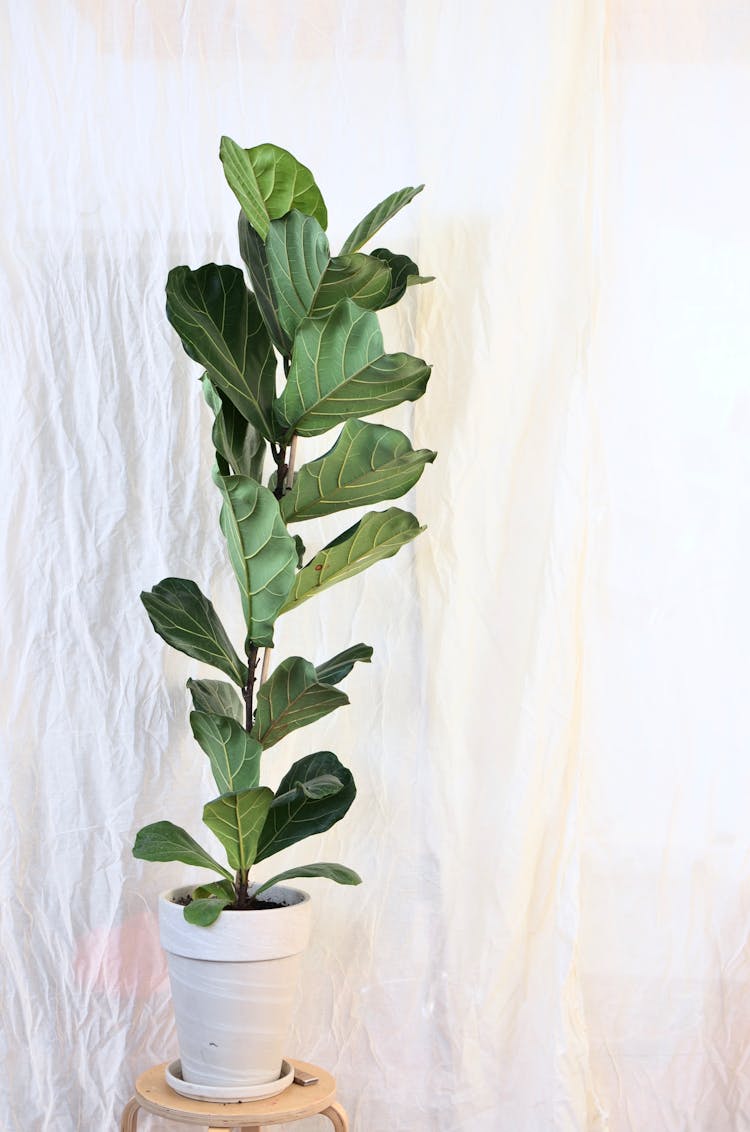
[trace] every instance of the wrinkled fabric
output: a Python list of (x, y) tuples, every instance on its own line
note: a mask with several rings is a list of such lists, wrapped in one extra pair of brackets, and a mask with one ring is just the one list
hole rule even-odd
[[(354, 771), (360, 793), (349, 817), (327, 834), (261, 866), (263, 876), (306, 860), (343, 861), (365, 878), (356, 890), (310, 881), (317, 915), (288, 1052), (333, 1070), (354, 1129), (388, 1132), (728, 1132), (750, 1128), (748, 923), (750, 918), (747, 642), (750, 631), (750, 380), (746, 110), (750, 97), (750, 11), (738, 0), (537, 0), (533, 3), (434, 0), (96, 3), (7, 0), (3, 6), (2, 339), (5, 381), (0, 427), (3, 668), (1, 680), (0, 1129), (69, 1132), (114, 1127), (138, 1072), (177, 1054), (166, 975), (155, 926), (156, 894), (199, 875), (185, 866), (136, 863), (129, 852), (138, 827), (168, 817), (212, 845), (199, 820), (212, 780), (187, 726), (186, 677), (210, 672), (163, 645), (151, 630), (137, 595), (168, 575), (192, 577), (212, 598), (235, 640), (242, 641), (240, 605), (218, 529), (209, 422), (196, 377), (162, 311), (166, 272), (177, 263), (238, 262), (235, 202), (217, 161), (219, 136), (283, 144), (313, 169), (328, 203), (334, 248), (369, 208), (399, 186), (427, 182), (426, 190), (377, 239), (437, 277), (383, 317), (387, 343), (435, 363), (426, 398), (381, 417), (440, 454), (405, 502), (429, 528), (413, 547), (280, 621), (276, 653), (321, 660), (362, 639), (376, 651), (345, 683), (353, 705), (284, 740), (265, 757), (270, 786), (303, 753), (330, 748)], [(356, 514), (304, 525), (309, 550), (352, 523)], [(302, 460), (328, 448), (327, 437), (301, 444)]]

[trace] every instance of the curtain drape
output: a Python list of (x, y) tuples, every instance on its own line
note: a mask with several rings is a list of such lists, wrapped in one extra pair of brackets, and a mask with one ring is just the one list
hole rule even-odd
[[(219, 136), (283, 144), (313, 169), (328, 203), (334, 247), (373, 204), (403, 184), (427, 188), (387, 229), (387, 246), (409, 253), (436, 282), (412, 291), (385, 320), (386, 343), (435, 363), (426, 398), (383, 417), (440, 454), (406, 502), (430, 528), (412, 548), (279, 622), (278, 651), (321, 659), (361, 639), (375, 646), (374, 662), (348, 678), (352, 706), (273, 748), (266, 771), (273, 786), (295, 756), (330, 747), (353, 769), (360, 791), (352, 813), (307, 854), (352, 865), (365, 879), (357, 890), (310, 882), (317, 914), (289, 1052), (332, 1069), (355, 1129), (379, 1132), (728, 1132), (750, 1128), (750, 973), (746, 949), (750, 888), (747, 642), (750, 628), (750, 338), (748, 264), (750, 10), (739, 0), (462, 0), (279, 0), (148, 0), (138, 3), (7, 1), (2, 5), (1, 342), (5, 377), (0, 427), (2, 648), (0, 762), (0, 1128), (52, 1132), (113, 1128), (138, 1072), (176, 1053), (168, 986), (155, 928), (156, 893), (196, 875), (183, 866), (144, 866), (129, 854), (138, 827), (166, 817), (198, 834), (211, 780), (188, 728), (185, 679), (200, 669), (154, 637), (137, 596), (167, 575), (195, 578), (241, 640), (237, 599), (217, 527), (208, 418), (195, 376), (163, 314), (163, 285), (172, 265), (238, 261), (235, 202), (217, 161)], [(308, 548), (340, 529), (331, 520), (309, 525)]]

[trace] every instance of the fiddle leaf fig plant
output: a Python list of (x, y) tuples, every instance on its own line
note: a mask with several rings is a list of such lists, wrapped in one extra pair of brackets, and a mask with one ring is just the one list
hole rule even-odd
[[(189, 357), (200, 364), (203, 396), (213, 416), (214, 482), (220, 497), (219, 522), (239, 591), (246, 636), (240, 649), (230, 639), (212, 603), (192, 580), (167, 578), (140, 596), (155, 630), (170, 646), (218, 670), (226, 679), (189, 678), (191, 733), (207, 758), (218, 794), (203, 807), (203, 820), (226, 852), (226, 865), (215, 859), (186, 831), (166, 820), (147, 825), (136, 834), (134, 856), (151, 861), (177, 861), (208, 870), (220, 879), (196, 885), (183, 911), (188, 922), (209, 926), (225, 910), (255, 907), (258, 896), (279, 880), (323, 876), (342, 884), (360, 884), (357, 873), (341, 864), (317, 863), (288, 868), (256, 886), (249, 879), (253, 865), (337, 823), (347, 812), (357, 794), (352, 774), (331, 751), (319, 751), (295, 760), (274, 791), (260, 782), (264, 753), (291, 734), (350, 702), (338, 686), (358, 663), (370, 663), (373, 648), (357, 643), (325, 661), (286, 656), (268, 673), (277, 619), (306, 601), (398, 552), (425, 529), (412, 514), (395, 506), (370, 511), (310, 554), (292, 525), (400, 498), (413, 487), (436, 453), (414, 448), (401, 431), (362, 419), (424, 395), (431, 368), (420, 358), (385, 351), (377, 313), (401, 299), (409, 285), (429, 282), (411, 258), (380, 248), (368, 253), (360, 251), (424, 186), (401, 188), (369, 211), (334, 256), (326, 234), (327, 208), (312, 173), (289, 152), (269, 143), (245, 149), (225, 136), (219, 150), (226, 178), (240, 205), (239, 248), (251, 285), (240, 268), (230, 265), (178, 266), (168, 274), (166, 314)], [(326, 454), (298, 466), (299, 438), (318, 436), (342, 426)], [(268, 457), (274, 466), (266, 480)]]

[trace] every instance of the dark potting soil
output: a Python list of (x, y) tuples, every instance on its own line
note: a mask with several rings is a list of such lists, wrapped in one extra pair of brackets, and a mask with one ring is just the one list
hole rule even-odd
[[(265, 901), (252, 897), (248, 902), (245, 910), (264, 910), (285, 907), (283, 905), (269, 901)], [(193, 901), (189, 893), (171, 901), (180, 906), (187, 906)], [(225, 912), (235, 911), (239, 909), (229, 907), (224, 909)]]

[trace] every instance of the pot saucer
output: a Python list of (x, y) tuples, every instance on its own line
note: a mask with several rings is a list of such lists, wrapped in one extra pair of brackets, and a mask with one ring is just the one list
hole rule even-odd
[(264, 1099), (278, 1095), (292, 1083), (294, 1076), (294, 1068), (287, 1060), (282, 1060), (281, 1075), (277, 1080), (260, 1084), (233, 1087), (196, 1084), (184, 1081), (182, 1077), (181, 1064), (179, 1059), (169, 1064), (165, 1070), (165, 1078), (168, 1085), (179, 1095), (193, 1099), (223, 1103), (250, 1101)]

